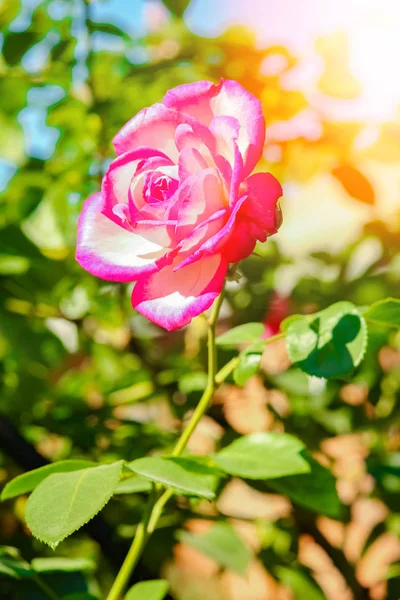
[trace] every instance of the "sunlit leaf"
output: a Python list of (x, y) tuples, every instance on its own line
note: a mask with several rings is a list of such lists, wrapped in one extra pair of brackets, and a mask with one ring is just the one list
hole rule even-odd
[(124, 600), (163, 600), (168, 592), (169, 585), (166, 580), (153, 580), (151, 581), (146, 581), (140, 582), (134, 585), (127, 593)]
[(304, 450), (304, 443), (288, 434), (268, 433), (257, 433), (239, 438), (214, 456), (215, 462), (222, 470), (231, 475), (252, 479), (266, 479), (285, 476), (290, 474), (307, 472), (310, 468), (307, 462), (300, 453)]
[(136, 493), (147, 492), (151, 491), (152, 485), (150, 481), (142, 477), (136, 476), (132, 476), (134, 477), (129, 477), (122, 480), (118, 483), (114, 491), (114, 494), (122, 495), (123, 494), (131, 494)]
[(80, 470), (96, 466), (96, 463), (86, 460), (77, 460), (75, 459), (56, 462), (25, 473), (8, 482), (2, 491), (1, 496), (1, 500), (4, 501), (13, 497), (30, 492), (36, 488), (45, 478), (54, 473), (62, 473)]
[(192, 495), (206, 498), (210, 500), (215, 497), (215, 492), (221, 473), (214, 467), (198, 459), (185, 457), (173, 458), (146, 457), (133, 461), (127, 465), (130, 469), (139, 475), (166, 486), (173, 488), (175, 492), (186, 495)]
[(400, 328), (400, 299), (388, 298), (373, 304), (363, 312), (363, 316), (367, 322), (395, 328)]
[(44, 558), (37, 558), (33, 559), (31, 564), (33, 569), (38, 573), (65, 572), (93, 572), (96, 568), (96, 564), (91, 560), (85, 558), (49, 557)]
[(28, 501), (26, 509), (26, 521), (33, 535), (54, 549), (59, 543), (72, 533), (84, 525), (98, 513), (110, 499), (113, 494), (121, 474), (123, 461), (68, 473), (58, 473), (50, 475), (35, 489)]
[(29, 260), (25, 257), (20, 256), (0, 255), (0, 275), (4, 275), (19, 274), (25, 273), (29, 268), (30, 264)]
[(264, 331), (264, 325), (261, 323), (248, 323), (243, 325), (238, 326), (224, 333), (217, 337), (216, 341), (217, 345), (226, 346), (233, 346), (242, 343), (246, 342), (250, 342), (258, 340)]
[(239, 358), (239, 362), (235, 369), (233, 373), (233, 379), (237, 385), (242, 386), (254, 375), (258, 372), (260, 366), (261, 358), (261, 354), (257, 353), (242, 353)]

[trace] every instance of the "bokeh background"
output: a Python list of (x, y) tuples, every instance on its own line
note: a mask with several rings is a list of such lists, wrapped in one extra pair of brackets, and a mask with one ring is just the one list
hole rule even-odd
[[(283, 225), (280, 232), (241, 265), (241, 282), (229, 284), (219, 329), (255, 320), (265, 322), (266, 337), (278, 332), (281, 319), (294, 312), (313, 312), (341, 299), (364, 305), (400, 293), (400, 243), (400, 3), (396, 0), (162, 0), (0, 0), (0, 191), (0, 485), (22, 471), (62, 458), (87, 457), (97, 460), (132, 459), (170, 448), (183, 419), (198, 399), (205, 382), (205, 329), (201, 318), (182, 331), (167, 335), (130, 309), (129, 287), (98, 281), (83, 271), (74, 260), (76, 224), (83, 200), (99, 188), (102, 175), (114, 155), (110, 139), (140, 109), (160, 100), (169, 87), (201, 79), (235, 78), (262, 100), (267, 124), (266, 146), (260, 170), (270, 170), (284, 184)], [(317, 460), (332, 468), (343, 509), (340, 518), (331, 518), (323, 491), (309, 489), (290, 498), (234, 480), (226, 486), (216, 504), (171, 506), (139, 567), (138, 577), (164, 576), (171, 582), (171, 597), (177, 600), (303, 600), (400, 599), (400, 434), (398, 401), (400, 376), (400, 334), (376, 329), (371, 332), (366, 358), (351, 379), (327, 381), (310, 378), (291, 366), (280, 340), (266, 348), (260, 373), (241, 389), (229, 383), (222, 387), (191, 443), (191, 451), (206, 454), (240, 434), (270, 430), (291, 432), (305, 441)], [(81, 557), (86, 561), (77, 573), (46, 573), (53, 585), (64, 591), (88, 590), (97, 598), (103, 597), (139, 520), (145, 495), (118, 495), (87, 531), (75, 535), (56, 550), (58, 556)], [(179, 530), (204, 531), (220, 514), (229, 519), (255, 556), (245, 580), (177, 539)], [(25, 558), (53, 556), (51, 551), (31, 538), (22, 521), (26, 497), (0, 506), (0, 543), (19, 548)], [(45, 597), (29, 582), (3, 578), (0, 573), (0, 598), (39, 600)], [(221, 366), (232, 355), (220, 352)]]

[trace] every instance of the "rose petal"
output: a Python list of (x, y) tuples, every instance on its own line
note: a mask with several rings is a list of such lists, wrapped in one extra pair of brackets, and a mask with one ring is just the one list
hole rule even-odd
[(244, 160), (244, 177), (250, 174), (261, 156), (265, 137), (265, 124), (260, 101), (234, 80), (221, 80), (220, 84), (215, 85), (207, 81), (181, 85), (167, 92), (163, 100), (163, 105), (194, 117), (209, 127), (214, 117), (221, 116), (236, 118), (240, 125), (238, 145)]
[(212, 303), (222, 290), (227, 267), (226, 262), (218, 254), (179, 271), (174, 271), (173, 266), (168, 266), (148, 277), (140, 279), (135, 285), (132, 295), (132, 304), (134, 308), (146, 317), (158, 325), (170, 331), (187, 325), (193, 318), (209, 308)]
[(111, 218), (113, 218), (112, 208), (115, 204), (122, 203), (128, 203), (130, 186), (137, 169), (141, 164), (149, 159), (157, 159), (157, 161), (163, 161), (167, 166), (172, 163), (165, 154), (156, 150), (148, 148), (138, 148), (138, 149), (128, 152), (117, 157), (110, 165), (102, 181), (102, 192), (105, 202), (105, 212)]
[(179, 164), (178, 162), (179, 170), (179, 178), (181, 182), (189, 176), (199, 172), (204, 169), (208, 167), (207, 163), (200, 152), (195, 148), (185, 148), (180, 152), (179, 157)]
[(257, 173), (252, 175), (244, 181), (240, 188), (240, 192), (247, 195), (249, 199), (244, 207), (241, 217), (249, 221), (254, 221), (262, 231), (260, 241), (265, 241), (265, 234), (270, 235), (276, 232), (280, 224), (277, 221), (277, 213), (276, 211), (277, 203), (283, 192), (280, 184), (274, 176), (269, 173)]
[(216, 146), (217, 152), (227, 158), (231, 165), (233, 165), (235, 156), (235, 143), (239, 139), (240, 127), (239, 123), (236, 118), (227, 116), (217, 116), (212, 121), (210, 125), (210, 130), (213, 134), (216, 140)]
[(237, 202), (224, 225), (215, 235), (211, 236), (177, 266), (178, 269), (185, 267), (196, 262), (206, 256), (209, 256), (221, 252), (228, 262), (236, 262), (231, 259), (230, 253), (225, 249), (230, 239), (233, 239), (233, 246), (238, 245), (238, 251), (243, 253), (243, 258), (249, 255), (252, 251), (256, 241), (251, 239), (246, 239), (241, 236), (238, 240), (234, 237), (237, 215), (242, 206), (247, 200), (247, 196), (242, 196)]
[(213, 141), (213, 137), (208, 128), (189, 116), (168, 108), (162, 104), (155, 104), (150, 107), (142, 110), (122, 128), (113, 140), (114, 147), (118, 155), (143, 146), (151, 148), (156, 148), (168, 156), (175, 162), (178, 160), (178, 151), (176, 147), (174, 134), (177, 127), (181, 124), (186, 124), (190, 126), (195, 133), (199, 133), (203, 137), (212, 145)]
[(197, 224), (203, 221), (228, 204), (221, 181), (216, 170), (208, 168), (188, 177), (181, 185), (179, 189), (180, 197), (180, 203), (177, 216), (178, 224), (176, 229), (177, 241), (179, 241), (189, 234)]
[(159, 269), (157, 259), (163, 258), (166, 252), (162, 245), (150, 241), (122, 227), (103, 214), (104, 202), (101, 194), (96, 194), (88, 199), (84, 204), (78, 223), (78, 234), (76, 256), (78, 263), (86, 270), (96, 276), (109, 281), (129, 282), (144, 274), (152, 273)]

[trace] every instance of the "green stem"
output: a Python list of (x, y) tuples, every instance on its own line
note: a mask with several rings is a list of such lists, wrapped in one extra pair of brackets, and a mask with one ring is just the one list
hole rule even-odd
[[(119, 600), (125, 590), (132, 573), (139, 560), (147, 542), (154, 530), (162, 514), (165, 505), (174, 493), (171, 489), (166, 489), (156, 501), (151, 497), (144, 515), (136, 530), (135, 536), (129, 551), (108, 595), (106, 600)], [(172, 452), (172, 456), (176, 457), (181, 455), (199, 422), (207, 410), (216, 387), (217, 363), (215, 336), (215, 328), (223, 299), (223, 291), (216, 301), (211, 315), (208, 321), (208, 382), (203, 394), (187, 425)]]

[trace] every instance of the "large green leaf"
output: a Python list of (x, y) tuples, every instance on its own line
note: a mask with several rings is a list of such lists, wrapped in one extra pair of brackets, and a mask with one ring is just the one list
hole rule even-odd
[(171, 488), (179, 494), (203, 497), (210, 500), (214, 498), (218, 481), (222, 474), (219, 470), (200, 459), (182, 457), (174, 458), (145, 457), (134, 461), (127, 465), (131, 470), (141, 476)]
[(331, 472), (310, 456), (305, 453), (305, 457), (309, 465), (309, 473), (301, 473), (268, 481), (268, 486), (280, 493), (288, 496), (294, 503), (316, 512), (335, 518), (340, 517), (341, 505), (337, 492), (335, 479)]
[(77, 460), (70, 460), (60, 461), (56, 463), (47, 465), (25, 473), (8, 482), (2, 491), (1, 496), (1, 500), (4, 501), (13, 497), (30, 492), (36, 488), (45, 478), (54, 473), (60, 473), (80, 470), (96, 466), (96, 463), (85, 460), (75, 459)]
[(304, 371), (311, 375), (327, 378), (349, 374), (362, 361), (367, 345), (367, 328), (364, 319), (358, 310), (352, 303), (343, 301), (335, 304), (319, 312), (309, 316), (295, 315), (283, 321), (282, 327), (286, 334), (286, 343), (290, 359)]
[(309, 466), (301, 453), (304, 449), (304, 443), (288, 434), (271, 433), (257, 433), (239, 438), (215, 455), (214, 459), (216, 463), (222, 470), (231, 475), (252, 479), (266, 479), (280, 477), (297, 473), (303, 473), (309, 471)]
[(264, 327), (262, 323), (253, 322), (255, 323), (249, 323), (238, 326), (218, 336), (216, 340), (216, 344), (222, 346), (234, 346), (241, 343), (251, 342), (259, 340), (264, 331)]
[(179, 532), (178, 536), (179, 540), (192, 546), (207, 556), (211, 558), (223, 567), (244, 576), (246, 575), (247, 569), (252, 556), (252, 552), (243, 542), (233, 529), (228, 523), (217, 523), (210, 529), (204, 533), (198, 534), (193, 534), (186, 531)]
[(150, 581), (146, 581), (140, 582), (134, 585), (127, 593), (124, 600), (162, 600), (166, 595), (168, 591), (169, 585), (166, 580), (154, 580)]
[(85, 524), (97, 514), (109, 500), (113, 494), (122, 472), (123, 460), (114, 463), (68, 473), (58, 473), (50, 475), (35, 489), (28, 501), (26, 509), (26, 517), (27, 523), (33, 535), (54, 549), (64, 539)]
[(388, 298), (373, 304), (362, 313), (366, 321), (377, 324), (395, 328), (400, 328), (400, 299)]

